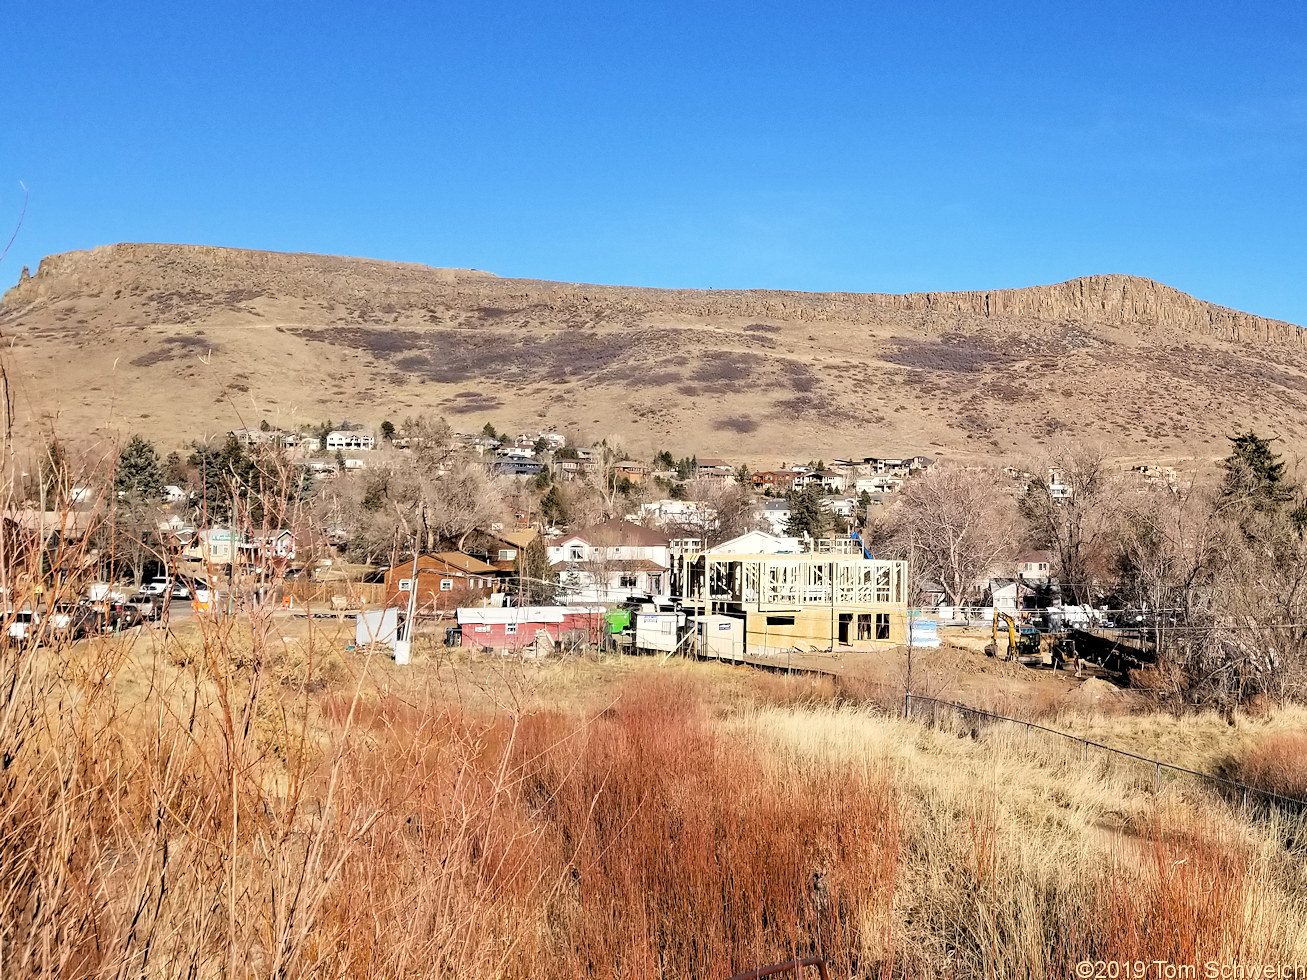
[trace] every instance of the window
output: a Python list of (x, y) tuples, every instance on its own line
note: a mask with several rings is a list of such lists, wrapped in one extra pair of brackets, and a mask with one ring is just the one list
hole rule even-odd
[(506, 624), (505, 629), (505, 633), (508, 635), (513, 635), (517, 633), (517, 624)]
[(857, 639), (860, 641), (868, 641), (873, 639), (873, 627), (871, 614), (859, 614), (857, 617)]
[(633, 574), (623, 574), (619, 576), (619, 588), (635, 588), (637, 584), (637, 576)]
[(875, 616), (875, 639), (880, 640), (886, 640), (890, 639), (890, 616), (886, 613), (877, 613)]
[(584, 560), (584, 548), (579, 545), (575, 545), (570, 548), (569, 556), (571, 560)]
[(445, 592), (453, 591), (454, 583), (452, 579), (442, 579), (440, 585), (440, 591)]
[(510, 549), (502, 549), (498, 551), (498, 560), (504, 562), (516, 560), (516, 550)]

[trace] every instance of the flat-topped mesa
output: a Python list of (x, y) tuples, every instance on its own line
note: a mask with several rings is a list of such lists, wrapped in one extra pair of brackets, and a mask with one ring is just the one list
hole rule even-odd
[(494, 281), (494, 275), (476, 270), (431, 267), (418, 264), (307, 253), (291, 253), (196, 245), (139, 243), (123, 243), (50, 255), (41, 260), (35, 275), (25, 279), (4, 294), (3, 304), (24, 304), (86, 295), (88, 291), (147, 283), (152, 288), (186, 289), (201, 285), (267, 294), (317, 292), (330, 297), (382, 291), (412, 292), (438, 285), (446, 287), (468, 282)]
[(1126, 275), (1094, 275), (1056, 284), (1002, 290), (888, 294), (866, 293), (813, 293), (778, 290), (701, 290), (613, 286), (499, 278), (481, 271), (305, 253), (285, 253), (190, 245), (120, 244), (48, 256), (31, 279), (23, 279), (4, 296), (4, 306), (12, 307), (102, 294), (173, 291), (198, 306), (227, 292), (249, 297), (318, 299), (324, 302), (382, 304), (397, 310), (419, 310), (431, 302), (512, 312), (536, 308), (580, 307), (642, 317), (749, 318), (858, 325), (884, 323), (888, 314), (922, 316), (926, 332), (958, 328), (988, 320), (1092, 323), (1140, 330), (1165, 329), (1239, 342), (1302, 346), (1302, 329), (1295, 325), (1217, 306), (1148, 279)]

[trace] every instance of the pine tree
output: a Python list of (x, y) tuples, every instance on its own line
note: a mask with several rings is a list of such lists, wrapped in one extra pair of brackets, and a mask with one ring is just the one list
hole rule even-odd
[(826, 536), (831, 526), (830, 514), (822, 507), (822, 494), (818, 488), (810, 486), (798, 491), (791, 491), (787, 496), (791, 510), (785, 529), (788, 535), (799, 536), (806, 534), (815, 540)]
[(134, 435), (120, 453), (114, 475), (114, 485), (116, 493), (133, 495), (143, 499), (158, 499), (162, 497), (164, 478), (159, 455), (153, 444), (139, 435)]

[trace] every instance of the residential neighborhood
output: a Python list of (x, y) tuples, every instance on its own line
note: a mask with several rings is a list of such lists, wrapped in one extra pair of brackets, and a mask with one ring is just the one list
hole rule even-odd
[[(917, 567), (898, 528), (941, 463), (919, 452), (780, 462), (754, 471), (743, 461), (663, 451), (643, 460), (606, 441), (584, 446), (556, 430), (454, 432), (440, 420), (420, 418), (370, 428), (348, 420), (288, 432), (266, 423), (232, 429), (221, 442), (194, 443), (189, 454), (161, 454), (139, 436), (123, 450), (116, 482), (144, 543), (133, 555), (100, 553), (102, 575), (131, 578), (117, 592), (131, 593), (153, 578), (187, 578), (212, 602), (235, 607), (271, 602), (291, 611), (316, 603), (344, 612), (392, 608), (409, 627), (467, 646), (462, 624), (474, 624), (476, 642), (519, 648), (558, 635), (554, 613), (520, 621), (503, 609), (625, 609), (678, 615), (673, 632), (702, 646), (704, 621), (737, 639), (740, 656), (784, 649), (834, 650), (908, 642), (913, 617), (963, 622), (1089, 617), (1085, 598), (1061, 588), (1058, 554), (1005, 540), (965, 578), (936, 581)], [(1068, 505), (1073, 484), (1054, 466), (1044, 475), (1009, 466), (987, 477), (996, 493), (1030, 494), (1035, 486), (1055, 505)], [(1174, 468), (1134, 465), (1122, 474), (1140, 488), (1176, 485)], [(634, 644), (634, 635), (614, 620), (604, 629)], [(73, 507), (93, 507), (81, 491), (69, 494)]]

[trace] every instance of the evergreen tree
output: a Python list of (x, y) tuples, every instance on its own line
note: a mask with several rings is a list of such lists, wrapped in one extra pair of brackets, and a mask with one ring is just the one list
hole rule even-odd
[[(1274, 452), (1272, 446), (1274, 439), (1261, 437), (1250, 431), (1230, 437), (1232, 452), (1220, 463), (1224, 473), (1220, 488), (1220, 497), (1228, 505), (1243, 509), (1247, 519), (1251, 520), (1253, 514), (1273, 518), (1278, 515), (1287, 516), (1296, 530), (1300, 532), (1307, 526), (1307, 503), (1301, 502), (1293, 506), (1301, 491), (1287, 475), (1285, 464), (1279, 454)], [(1245, 534), (1251, 530), (1245, 525)]]
[(1237, 497), (1246, 500), (1257, 510), (1264, 510), (1285, 503), (1294, 497), (1296, 487), (1286, 478), (1284, 461), (1272, 448), (1273, 439), (1260, 437), (1251, 431), (1231, 437), (1232, 451), (1221, 463), (1224, 474), (1220, 494), (1225, 498)]
[(164, 477), (158, 453), (153, 444), (139, 435), (134, 435), (120, 453), (114, 475), (114, 489), (119, 494), (133, 495), (142, 499), (158, 500), (163, 495)]
[(550, 525), (557, 526), (566, 522), (567, 511), (565, 498), (558, 484), (552, 484), (541, 500), (541, 513), (545, 522)]
[(164, 464), (164, 478), (166, 483), (182, 487), (186, 485), (188, 474), (185, 461), (177, 451), (169, 452)]
[(381, 435), (384, 440), (388, 442), (393, 441), (395, 434), (395, 426), (390, 420), (384, 420), (381, 424), (380, 429)]
[(515, 565), (515, 573), (516, 581), (505, 583), (509, 588), (520, 585), (521, 595), (521, 604), (526, 605), (544, 605), (553, 603), (557, 595), (557, 576), (549, 562), (548, 555), (543, 539), (537, 535), (524, 549), (519, 549)]
[(831, 527), (831, 515), (822, 507), (822, 494), (818, 488), (810, 486), (801, 490), (790, 492), (787, 496), (791, 510), (785, 529), (787, 534), (793, 536), (802, 536), (806, 534), (815, 540), (828, 535)]
[(41, 486), (48, 505), (66, 488), (68, 480), (68, 463), (61, 444), (56, 437), (50, 443), (41, 459), (39, 469)]

